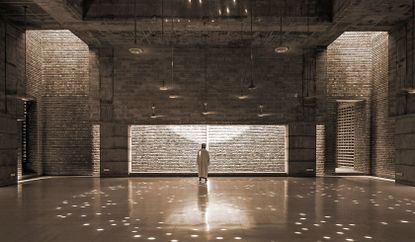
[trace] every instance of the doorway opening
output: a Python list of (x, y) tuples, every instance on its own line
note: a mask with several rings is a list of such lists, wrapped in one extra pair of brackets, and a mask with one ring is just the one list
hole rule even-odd
[(363, 112), (361, 109), (359, 104), (364, 103), (360, 100), (339, 100), (337, 103), (337, 113), (336, 136), (336, 170), (335, 170), (337, 174), (344, 174), (349, 173), (353, 174), (358, 173), (358, 174), (362, 173), (359, 164), (357, 164), (360, 149), (359, 145), (361, 139), (358, 134), (362, 135), (362, 118), (360, 117)]

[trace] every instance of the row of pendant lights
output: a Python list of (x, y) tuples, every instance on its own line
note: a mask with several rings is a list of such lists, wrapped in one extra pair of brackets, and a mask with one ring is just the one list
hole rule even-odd
[[(253, 44), (253, 13), (252, 0), (250, 2), (250, 12), (245, 7), (244, 12), (246, 14), (250, 13), (250, 32), (251, 36), (250, 53), (250, 69), (251, 73), (250, 78), (250, 83), (247, 90), (253, 90), (257, 87), (254, 81), (254, 60), (252, 42)], [(139, 55), (145, 52), (141, 48), (137, 47), (137, 25), (136, 4), (136, 0), (134, 0), (134, 44), (135, 46), (129, 49), (130, 53), (135, 55)], [(205, 95), (203, 104), (202, 115), (206, 116), (215, 113), (208, 110), (207, 95), (208, 87), (207, 89), (206, 66), (206, 53), (204, 53), (205, 61), (205, 71), (204, 75), (205, 83)], [(280, 54), (285, 53), (290, 49), (287, 47), (282, 45), (282, 14), (280, 20), (280, 37), (279, 46), (275, 48), (275, 52)], [(171, 42), (171, 84), (173, 87), (174, 75), (174, 48)], [(248, 99), (249, 95), (244, 92), (243, 79), (241, 81), (241, 90), (240, 95), (237, 96), (238, 99), (243, 100)], [(162, 27), (162, 40), (164, 36), (164, 22), (168, 22), (168, 19), (164, 19), (164, 0), (162, 0), (162, 17), (161, 21)], [(164, 92), (172, 89), (167, 86), (165, 79), (163, 79), (159, 88), (159, 90)], [(262, 118), (269, 115), (263, 113), (264, 105), (259, 105), (258, 108), (259, 111), (257, 115)], [(152, 111), (151, 118), (158, 118), (163, 116), (156, 115), (156, 108), (154, 104), (151, 107)], [(171, 99), (176, 99), (181, 97), (170, 92), (169, 97)], [(172, 16), (171, 20), (171, 24), (172, 32), (174, 27), (174, 19)], [(230, 14), (230, 10), (228, 6), (226, 9), (226, 14)], [(221, 15), (222, 13), (221, 9), (219, 9), (217, 14)], [(199, 0), (199, 3), (202, 4), (202, 0)], [(211, 22), (214, 22), (214, 19), (211, 19)], [(193, 1), (189, 0), (189, 4)], [(232, 1), (236, 4), (236, 0)], [(176, 22), (180, 22), (179, 18)], [(204, 38), (207, 36), (203, 34)], [(207, 44), (205, 41), (205, 46)]]
[[(269, 113), (264, 113), (264, 105), (260, 104), (262, 105), (258, 105), (258, 111), (257, 116), (261, 118), (269, 116), (273, 116), (275, 114)], [(164, 117), (163, 115), (157, 115), (156, 111), (156, 107), (153, 103), (151, 107), (152, 112), (150, 118), (154, 119)], [(208, 104), (209, 103), (205, 102), (203, 104), (203, 109), (202, 114), (203, 116), (207, 116), (211, 114), (215, 114), (215, 112), (209, 112), (208, 108)]]

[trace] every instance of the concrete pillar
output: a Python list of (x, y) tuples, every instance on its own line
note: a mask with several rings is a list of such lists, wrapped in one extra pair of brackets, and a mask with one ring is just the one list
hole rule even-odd
[(316, 176), (316, 127), (315, 123), (311, 122), (297, 122), (295, 123), (290, 123), (288, 131), (289, 144), (288, 149), (288, 176)]

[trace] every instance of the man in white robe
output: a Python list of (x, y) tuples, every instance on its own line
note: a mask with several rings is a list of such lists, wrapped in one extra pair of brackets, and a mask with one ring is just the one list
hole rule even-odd
[(202, 144), (202, 146), (201, 148), (198, 152), (197, 158), (198, 172), (199, 181), (203, 180), (204, 178), (207, 183), (208, 171), (208, 167), (210, 163), (210, 160), (208, 151), (206, 149), (206, 144)]

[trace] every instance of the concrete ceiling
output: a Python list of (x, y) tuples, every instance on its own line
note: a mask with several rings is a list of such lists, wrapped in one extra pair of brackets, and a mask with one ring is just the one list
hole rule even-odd
[[(137, 43), (141, 46), (164, 46), (173, 44), (177, 46), (198, 46), (202, 45), (236, 47), (252, 44), (258, 47), (276, 47), (282, 42), (290, 47), (293, 52), (317, 46), (326, 46), (345, 31), (388, 31), (393, 26), (401, 23), (411, 17), (411, 0), (297, 0), (293, 1), (281, 0), (204, 0), (170, 0), (139, 0), (134, 5), (134, 0), (0, 0), (0, 13), (4, 18), (21, 25), (22, 21), (23, 6), (28, 6), (28, 19), (30, 28), (40, 29), (45, 28), (62, 28), (69, 29), (91, 46), (100, 47), (134, 45), (134, 20), (137, 19)], [(282, 16), (282, 32), (280, 32), (280, 16)]]

